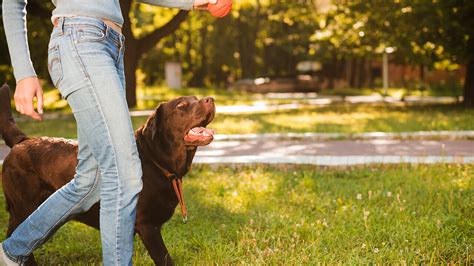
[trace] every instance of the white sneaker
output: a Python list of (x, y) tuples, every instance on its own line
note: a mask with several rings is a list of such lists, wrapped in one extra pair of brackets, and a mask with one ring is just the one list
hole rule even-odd
[(3, 247), (1, 242), (0, 244), (0, 266), (20, 266), (20, 264), (15, 262), (8, 258), (6, 254), (4, 252)]

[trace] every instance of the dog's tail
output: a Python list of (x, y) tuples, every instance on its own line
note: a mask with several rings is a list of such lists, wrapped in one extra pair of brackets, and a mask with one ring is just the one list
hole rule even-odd
[(11, 110), (11, 102), (10, 89), (8, 85), (4, 84), (0, 89), (0, 132), (6, 144), (11, 148), (15, 145), (27, 139), (27, 137), (17, 126), (13, 118)]

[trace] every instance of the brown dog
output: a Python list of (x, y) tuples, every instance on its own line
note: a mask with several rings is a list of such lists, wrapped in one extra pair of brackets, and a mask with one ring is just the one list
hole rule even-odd
[[(180, 97), (160, 105), (143, 126), (136, 131), (135, 135), (143, 169), (143, 189), (139, 196), (135, 230), (141, 238), (151, 257), (157, 265), (171, 265), (173, 262), (163, 241), (161, 234), (161, 226), (170, 219), (182, 197), (181, 180), (189, 170), (198, 146), (207, 145), (213, 140), (213, 132), (205, 127), (213, 120), (215, 113), (214, 98), (207, 97), (200, 100), (193, 96)], [(7, 235), (9, 236), (20, 223), (54, 192), (73, 178), (77, 161), (77, 144), (69, 140), (58, 138), (29, 138), (18, 129), (11, 115), (10, 91), (6, 84), (0, 90), (0, 131), (5, 142), (12, 149), (3, 162), (3, 187), (10, 217)], [(74, 218), (74, 219), (99, 229), (99, 202), (88, 211)], [(29, 264), (35, 265), (34, 256), (30, 257)], [(182, 206), (183, 216), (186, 208)]]

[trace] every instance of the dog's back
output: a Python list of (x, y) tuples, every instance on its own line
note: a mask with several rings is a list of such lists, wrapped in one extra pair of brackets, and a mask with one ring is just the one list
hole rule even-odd
[[(11, 234), (15, 228), (51, 194), (70, 180), (74, 174), (74, 167), (77, 161), (76, 158), (77, 146), (75, 143), (65, 139), (44, 137), (40, 138), (28, 138), (17, 126), (12, 116), (11, 107), (10, 89), (7, 85), (3, 85), (0, 89), (0, 132), (2, 137), (11, 150), (4, 160), (2, 172), (2, 184), (7, 206), (10, 216), (7, 235)], [(54, 165), (56, 167), (45, 167), (48, 166)]]

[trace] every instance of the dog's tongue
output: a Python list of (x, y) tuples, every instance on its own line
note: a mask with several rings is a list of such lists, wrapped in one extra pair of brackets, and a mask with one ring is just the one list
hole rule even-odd
[(202, 127), (197, 127), (193, 128), (186, 134), (184, 138), (185, 142), (189, 145), (201, 146), (208, 145), (213, 140), (214, 130), (209, 129)]

